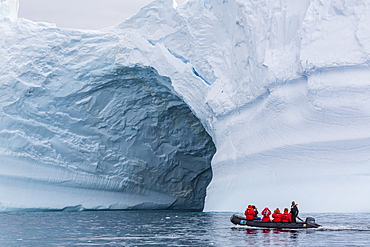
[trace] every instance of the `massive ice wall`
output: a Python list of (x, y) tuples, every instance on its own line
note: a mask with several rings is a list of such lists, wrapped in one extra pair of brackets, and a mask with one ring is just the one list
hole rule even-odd
[[(368, 98), (370, 86), (369, 53), (369, 26), (365, 24), (370, 20), (370, 6), (368, 1), (302, 1), (298, 4), (291, 1), (269, 1), (267, 6), (257, 7), (250, 3), (258, 13), (256, 18), (251, 11), (246, 15), (239, 15), (247, 29), (255, 30), (250, 39), (257, 43), (253, 49), (255, 56), (245, 55), (248, 71), (265, 71), (260, 75), (250, 74), (251, 81), (236, 80), (245, 86), (233, 92), (241, 92), (245, 101), (237, 102), (232, 99), (236, 106), (225, 116), (220, 114), (214, 126), (218, 130), (217, 150), (225, 150), (217, 153), (213, 161), (214, 174), (215, 178), (211, 184), (206, 209), (240, 209), (250, 202), (256, 202), (259, 206), (281, 207), (288, 205), (290, 200), (300, 201), (304, 211), (369, 211), (370, 199), (365, 197), (359, 188), (370, 188), (369, 169), (370, 134), (369, 129), (370, 104)], [(210, 94), (211, 102), (221, 106), (225, 103), (212, 92)], [(228, 85), (223, 79), (218, 85), (219, 90)], [(360, 198), (364, 204), (352, 204)], [(221, 200), (216, 194), (226, 195)], [(236, 200), (242, 194), (244, 200)]]
[[(205, 210), (243, 211), (246, 204), (254, 204), (261, 207), (286, 207), (292, 199), (298, 202), (302, 211), (369, 211), (370, 199), (362, 192), (370, 187), (369, 167), (370, 139), (369, 125), (370, 105), (369, 35), (370, 6), (366, 0), (305, 0), (301, 1), (283, 0), (252, 1), (248, 0), (190, 0), (175, 9), (172, 0), (157, 0), (141, 10), (137, 15), (115, 27), (99, 31), (61, 30), (51, 25), (31, 23), (25, 20), (11, 21), (7, 19), (2, 21), (1, 34), (1, 56), (8, 58), (1, 61), (4, 100), (2, 106), (6, 128), (3, 132), (10, 135), (22, 136), (3, 148), (3, 153), (15, 158), (27, 153), (27, 166), (20, 157), (14, 171), (8, 168), (6, 179), (19, 182), (19, 194), (29, 181), (46, 194), (44, 177), (37, 183), (33, 183), (38, 177), (30, 171), (46, 170), (44, 174), (54, 174), (46, 180), (55, 182), (52, 188), (58, 191), (64, 191), (69, 205), (82, 190), (92, 197), (105, 190), (91, 190), (84, 187), (103, 185), (116, 188), (115, 173), (135, 174), (120, 167), (116, 168), (116, 148), (125, 152), (126, 148), (113, 132), (105, 132), (112, 118), (122, 113), (106, 101), (107, 95), (115, 95), (119, 104), (126, 105), (119, 96), (124, 92), (111, 93), (118, 87), (111, 75), (116, 75), (130, 85), (137, 77), (148, 84), (146, 92), (151, 95), (158, 87), (186, 102), (210, 134), (218, 150), (212, 160), (213, 176), (206, 198)], [(214, 152), (209, 139), (201, 137), (185, 144), (191, 157), (199, 157), (205, 165)], [(172, 180), (173, 173), (179, 176), (184, 173), (175, 170), (163, 179), (164, 183), (175, 181), (175, 187), (187, 188), (178, 193), (184, 200), (198, 180), (191, 184), (181, 179)], [(97, 107), (93, 112), (102, 112), (102, 118), (88, 117), (92, 109), (87, 108), (84, 122), (88, 128), (87, 134), (83, 135), (75, 113), (92, 104)], [(146, 204), (138, 204), (147, 198), (148, 186), (141, 190), (135, 187), (120, 202), (137, 200), (131, 205), (151, 205), (147, 199)], [(24, 126), (37, 125), (33, 119), (37, 119), (59, 138), (38, 142), (45, 130), (39, 129), (30, 135)], [(100, 157), (109, 162), (102, 166), (76, 162), (68, 166), (73, 156), (78, 161), (84, 160), (91, 151), (107, 150), (105, 154), (88, 157), (93, 161)], [(146, 134), (137, 139), (141, 129), (126, 125), (124, 135), (131, 136), (124, 141), (146, 140)], [(160, 194), (148, 193), (154, 205), (173, 201), (160, 190)], [(198, 166), (196, 174), (204, 174), (198, 188), (204, 188), (210, 176), (209, 167)], [(106, 207), (116, 201), (118, 193), (114, 188), (110, 198), (97, 196)], [(147, 119), (147, 115), (140, 110), (127, 112), (128, 119)], [(27, 179), (13, 179), (19, 170), (31, 166)], [(107, 138), (103, 149), (94, 141), (96, 133)], [(125, 186), (138, 180), (129, 176), (118, 176)], [(51, 172), (30, 161), (41, 160)], [(164, 151), (155, 159), (166, 158), (172, 151)], [(28, 137), (41, 151), (25, 144)], [(50, 124), (50, 113), (57, 117), (55, 124)], [(106, 172), (97, 177), (89, 169)], [(143, 169), (141, 178), (151, 177)], [(59, 98), (63, 102), (72, 102), (61, 108)], [(126, 95), (134, 95), (139, 91), (133, 90)], [(13, 153), (18, 148), (27, 152)], [(185, 130), (179, 140), (188, 135)], [(60, 179), (75, 176), (75, 180)], [(155, 171), (161, 172), (162, 168), (154, 167)], [(31, 110), (20, 110), (24, 105)], [(197, 143), (196, 152), (191, 151)], [(160, 149), (168, 150), (166, 144)], [(151, 141), (159, 137), (153, 135)], [(183, 103), (181, 109), (187, 109)]]
[[(173, 80), (173, 85), (197, 114), (213, 137), (218, 149), (212, 163), (214, 177), (208, 190), (206, 210), (242, 211), (246, 205), (253, 203), (261, 206), (282, 207), (289, 205), (291, 200), (299, 201), (303, 211), (369, 211), (370, 200), (359, 188), (369, 188), (369, 154), (370, 149), (369, 112), (370, 107), (368, 97), (370, 85), (369, 54), (369, 31), (370, 7), (368, 1), (325, 0), (285, 1), (213, 0), (193, 0), (175, 9), (166, 7), (166, 1), (159, 1), (141, 10), (136, 17), (121, 24), (119, 28), (136, 30), (154, 46), (161, 46), (182, 64), (181, 71), (166, 72)], [(192, 72), (197, 78), (188, 78), (183, 71)], [(353, 204), (358, 198), (362, 198), (362, 204)]]
[[(278, 207), (289, 205), (290, 200), (300, 201), (304, 211), (369, 211), (370, 199), (364, 196), (359, 188), (369, 188), (369, 154), (370, 148), (369, 115), (370, 105), (368, 99), (370, 85), (369, 54), (369, 28), (366, 24), (369, 20), (370, 7), (368, 1), (299, 1), (268, 1), (265, 6), (259, 6), (251, 1), (238, 1), (252, 11), (238, 14), (235, 26), (241, 23), (254, 45), (250, 45), (252, 52), (246, 52), (239, 64), (246, 64), (244, 80), (233, 76), (229, 87), (227, 80), (219, 80), (209, 94), (209, 104), (212, 109), (228, 109), (222, 106), (228, 103), (218, 97), (224, 87), (233, 88), (230, 99), (235, 104), (229, 111), (218, 114), (219, 110), (215, 110), (217, 121), (212, 125), (218, 130), (217, 153), (213, 161), (214, 179), (210, 187), (206, 208), (210, 210), (240, 210), (251, 201), (261, 206)], [(233, 47), (238, 47), (239, 43), (229, 40)], [(363, 204), (352, 204), (361, 197)], [(237, 93), (241, 97), (233, 97)]]
[[(84, 209), (172, 209), (203, 210), (205, 191), (212, 177), (210, 162), (215, 149), (211, 139), (198, 119), (172, 87), (170, 78), (159, 74), (153, 67), (132, 63), (126, 66), (125, 61), (135, 56), (137, 48), (132, 45), (144, 44), (140, 51), (151, 45), (134, 33), (119, 37), (113, 32), (62, 30), (51, 24), (33, 23), (27, 20), (2, 18), (0, 22), (0, 98), (0, 202), (3, 209), (58, 209), (69, 208), (75, 210)], [(156, 52), (147, 50), (148, 55)]]

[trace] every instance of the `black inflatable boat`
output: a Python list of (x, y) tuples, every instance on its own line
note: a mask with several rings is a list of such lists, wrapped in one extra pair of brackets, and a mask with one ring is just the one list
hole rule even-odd
[(245, 217), (236, 215), (234, 215), (236, 214), (232, 215), (230, 219), (233, 224), (238, 225), (266, 228), (290, 229), (311, 228), (317, 228), (321, 226), (321, 225), (315, 223), (315, 219), (311, 217), (307, 217), (305, 221), (303, 222), (297, 222), (295, 223), (291, 222), (287, 223), (283, 222), (269, 222), (258, 220), (246, 220)]

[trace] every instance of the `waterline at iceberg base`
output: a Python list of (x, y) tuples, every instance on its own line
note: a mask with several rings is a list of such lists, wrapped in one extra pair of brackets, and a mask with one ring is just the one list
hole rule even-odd
[[(172, 0), (157, 0), (140, 10), (137, 15), (114, 27), (102, 30), (85, 30), (61, 29), (52, 24), (16, 19), (13, 12), (0, 19), (0, 69), (1, 154), (3, 158), (1, 202), (4, 207), (40, 207), (59, 208), (82, 205), (87, 208), (203, 208), (207, 211), (243, 211), (248, 204), (282, 208), (288, 206), (291, 200), (299, 202), (301, 212), (370, 212), (370, 198), (363, 194), (370, 186), (370, 127), (370, 82), (370, 41), (369, 34), (370, 5), (365, 1), (330, 0), (276, 1), (227, 0), (191, 0), (175, 8)], [(26, 197), (32, 192), (35, 197)], [(210, 167), (212, 157), (212, 177)]]

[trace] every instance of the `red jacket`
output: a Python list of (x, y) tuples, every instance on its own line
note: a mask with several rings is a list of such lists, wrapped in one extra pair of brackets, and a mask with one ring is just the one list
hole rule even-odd
[(253, 209), (251, 208), (244, 211), (246, 212), (244, 213), (246, 217), (246, 220), (253, 220), (254, 218), (255, 213)]
[(273, 220), (271, 221), (276, 222), (281, 222), (282, 213), (281, 215), (280, 211), (277, 212), (275, 212), (272, 214)]
[(291, 214), (289, 213), (284, 213), (283, 215), (282, 213), (281, 221), (284, 222), (291, 222), (292, 220)]
[(261, 213), (263, 217), (262, 220), (263, 221), (270, 221), (270, 219), (271, 211), (267, 208), (265, 208)]

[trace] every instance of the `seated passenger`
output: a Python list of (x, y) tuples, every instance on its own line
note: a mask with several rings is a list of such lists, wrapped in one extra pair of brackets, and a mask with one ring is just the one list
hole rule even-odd
[(246, 220), (253, 220), (255, 216), (255, 212), (252, 207), (253, 206), (249, 205), (248, 206), (244, 213), (246, 218)]
[(252, 205), (252, 208), (254, 211), (255, 212), (254, 217), (255, 220), (261, 220), (260, 216), (259, 218), (258, 216), (258, 212), (259, 214), (257, 207), (256, 209), (255, 205)]
[(266, 207), (261, 213), (263, 217), (262, 220), (262, 221), (266, 221), (269, 222), (270, 220), (271, 211)]
[(273, 215), (272, 213), (273, 220), (271, 221), (276, 222), (281, 222), (281, 219), (282, 215), (279, 209), (280, 208), (276, 208), (274, 211)]
[(282, 213), (281, 221), (284, 222), (290, 222), (292, 221), (291, 214), (289, 212), (288, 208), (285, 208), (284, 211), (283, 215)]

